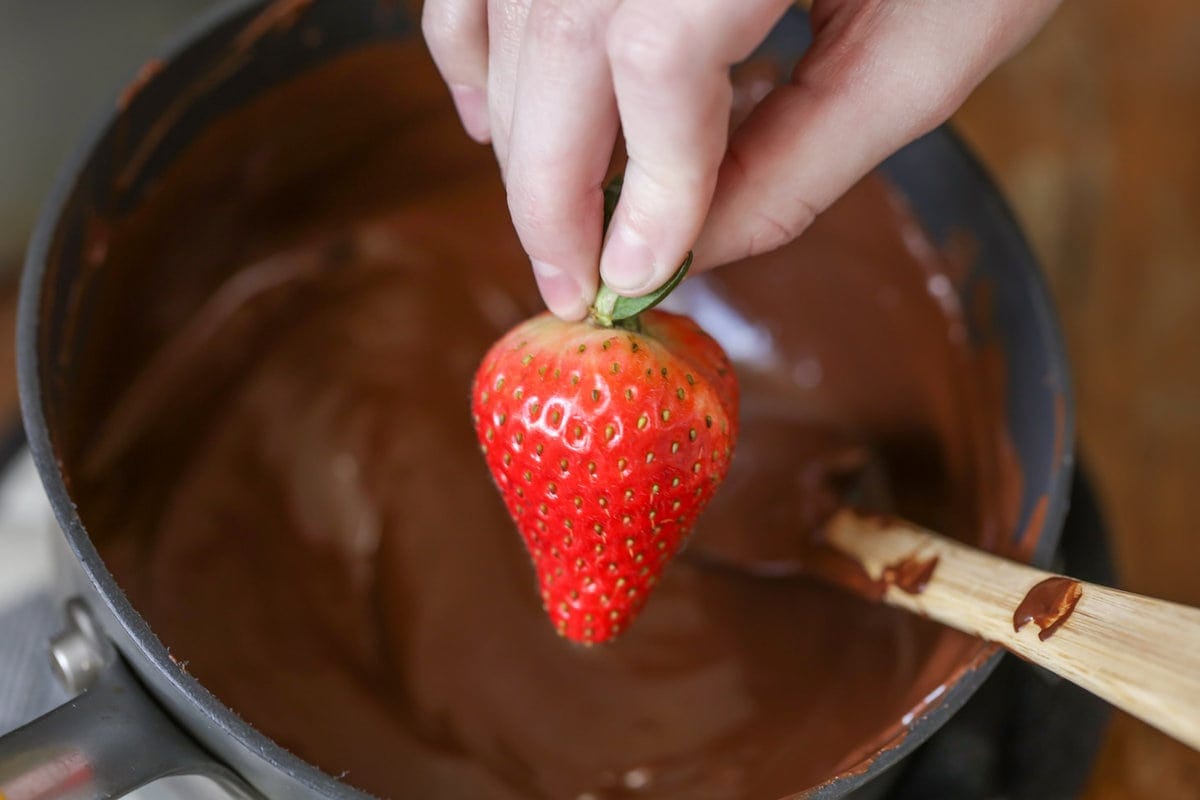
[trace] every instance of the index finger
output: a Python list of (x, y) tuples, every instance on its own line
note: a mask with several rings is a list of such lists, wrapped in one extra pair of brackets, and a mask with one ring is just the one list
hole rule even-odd
[(639, 295), (662, 285), (678, 267), (699, 234), (711, 200), (726, 147), (732, 96), (729, 74), (731, 65), (745, 58), (762, 41), (790, 3), (786, 0), (626, 0), (615, 14), (609, 30), (608, 46), (618, 107), (629, 158), (622, 191), (601, 260), (601, 274), (608, 285), (620, 294)]
[(598, 282), (597, 268), (601, 238), (602, 201), (601, 184), (610, 160), (617, 133), (617, 116), (603, 43), (605, 24), (615, 0), (582, 3), (575, 0), (534, 0), (527, 20), (525, 41), (521, 51), (506, 174), (510, 212), (549, 309), (565, 319), (581, 319), (594, 297)]

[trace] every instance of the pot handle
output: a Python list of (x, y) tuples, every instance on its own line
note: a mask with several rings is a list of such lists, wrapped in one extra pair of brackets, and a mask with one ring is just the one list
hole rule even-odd
[(86, 687), (66, 703), (0, 738), (0, 800), (102, 800), (120, 797), (159, 778), (186, 775), (205, 776), (228, 797), (243, 800), (260, 797), (243, 780), (209, 754), (177, 724), (146, 691), (114, 647), (95, 628), (81, 601), (73, 600), (67, 604), (68, 629), (52, 641), (52, 659), (55, 672), (68, 689)]

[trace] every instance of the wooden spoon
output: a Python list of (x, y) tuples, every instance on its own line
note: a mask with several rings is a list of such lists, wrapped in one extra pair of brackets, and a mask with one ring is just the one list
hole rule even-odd
[[(1142, 596), (1045, 572), (977, 549), (899, 519), (866, 515), (842, 508), (824, 525), (822, 543), (860, 564), (885, 604), (926, 616), (948, 626), (998, 644), (1021, 657), (1067, 679), (1200, 751), (1200, 609)], [(756, 574), (783, 575), (804, 571), (845, 585), (844, 576), (829, 574), (820, 560), (789, 570), (772, 560), (759, 568), (744, 551), (716, 552), (705, 546), (696, 560)]]

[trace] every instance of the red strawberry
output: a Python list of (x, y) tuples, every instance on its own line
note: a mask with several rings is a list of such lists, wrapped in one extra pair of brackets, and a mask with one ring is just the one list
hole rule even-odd
[[(515, 327), (491, 348), (475, 376), (472, 398), (475, 427), (490, 470), (533, 560), (544, 605), (559, 633), (577, 642), (605, 642), (627, 627), (727, 472), (737, 429), (737, 383), (731, 365), (718, 344), (687, 317), (653, 310), (610, 328), (594, 316), (590, 321), (569, 323), (544, 313)], [(672, 289), (687, 265), (664, 290)]]

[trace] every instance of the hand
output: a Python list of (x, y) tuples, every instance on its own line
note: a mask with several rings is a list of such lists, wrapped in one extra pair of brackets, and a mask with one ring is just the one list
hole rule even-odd
[[(582, 319), (597, 290), (597, 272), (619, 294), (640, 295), (664, 283), (690, 249), (696, 250), (694, 268), (703, 269), (779, 247), (801, 233), (819, 213), (890, 153), (943, 122), (991, 70), (1028, 40), (1055, 8), (1057, 0), (816, 0), (810, 14), (816, 41), (786, 84), (776, 87), (730, 135), (730, 67), (752, 53), (789, 6), (788, 0), (427, 0), (422, 23), (431, 52), (450, 88), (466, 131), (479, 142), (491, 141), (506, 182), (510, 211), (548, 307), (561, 318)], [(622, 195), (605, 241), (601, 243), (602, 183), (621, 129), (629, 156)]]

